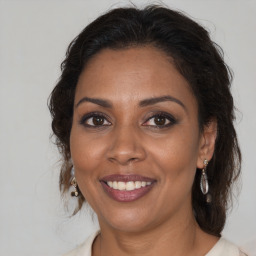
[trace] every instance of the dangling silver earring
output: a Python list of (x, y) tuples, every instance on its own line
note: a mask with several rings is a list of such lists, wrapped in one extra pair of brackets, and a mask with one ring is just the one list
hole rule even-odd
[(70, 184), (74, 187), (74, 191), (71, 192), (71, 196), (73, 197), (77, 197), (79, 196), (78, 187), (76, 179), (74, 175), (75, 171), (74, 173), (74, 165), (71, 170), (71, 174), (72, 178)]
[(206, 203), (210, 204), (212, 201), (212, 195), (208, 192), (209, 190), (208, 178), (206, 173), (206, 169), (208, 164), (208, 160), (206, 158), (204, 161), (204, 169), (203, 167), (200, 181), (200, 187), (203, 194), (206, 195)]
[(208, 164), (208, 160), (206, 158), (204, 161), (204, 169), (203, 167), (200, 181), (200, 187), (203, 194), (206, 195), (208, 193), (209, 189), (208, 179), (207, 176), (206, 172), (206, 168)]

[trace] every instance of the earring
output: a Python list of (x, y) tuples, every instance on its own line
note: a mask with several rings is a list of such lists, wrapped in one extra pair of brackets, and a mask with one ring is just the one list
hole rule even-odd
[(203, 194), (206, 195), (208, 193), (209, 189), (208, 179), (207, 176), (206, 172), (206, 168), (208, 164), (208, 160), (206, 158), (204, 161), (204, 169), (203, 167), (200, 181), (200, 187)]
[(73, 186), (75, 190), (71, 192), (71, 196), (74, 197), (78, 197), (79, 195), (78, 189), (78, 185), (76, 179), (74, 175), (74, 167), (72, 167), (71, 172), (71, 174), (73, 177), (71, 180), (70, 184)]

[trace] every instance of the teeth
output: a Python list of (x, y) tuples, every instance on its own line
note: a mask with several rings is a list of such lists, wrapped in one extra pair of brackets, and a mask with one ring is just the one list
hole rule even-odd
[(135, 183), (132, 181), (130, 181), (126, 183), (126, 190), (129, 191), (136, 189), (135, 188)]
[(109, 181), (107, 182), (108, 186), (113, 187), (113, 182), (111, 181)]
[(108, 181), (107, 184), (110, 187), (114, 189), (116, 189), (122, 191), (127, 190), (125, 191), (130, 191), (141, 188), (141, 187), (145, 187), (152, 184), (152, 182), (140, 181), (130, 181), (126, 182), (116, 181)]
[(135, 181), (135, 188), (137, 189), (141, 188), (141, 182), (139, 181)]
[(120, 182), (119, 180), (118, 185), (118, 190), (122, 190), (120, 191), (125, 190), (126, 190), (126, 183), (124, 182)]
[[(118, 189), (118, 185), (117, 181), (114, 181), (113, 184), (112, 188), (117, 189)], [(110, 184), (109, 186), (111, 187)]]

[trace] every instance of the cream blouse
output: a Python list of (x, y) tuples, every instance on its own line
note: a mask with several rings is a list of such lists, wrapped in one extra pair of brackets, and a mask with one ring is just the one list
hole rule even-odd
[[(245, 254), (239, 250), (239, 248), (235, 246), (235, 245), (223, 238), (220, 238), (216, 244), (214, 246), (205, 256), (246, 256), (246, 254)], [(86, 241), (75, 249), (68, 253), (62, 256), (91, 256), (91, 251), (93, 242), (97, 235), (98, 235), (99, 231), (96, 232), (89, 237), (88, 237)]]

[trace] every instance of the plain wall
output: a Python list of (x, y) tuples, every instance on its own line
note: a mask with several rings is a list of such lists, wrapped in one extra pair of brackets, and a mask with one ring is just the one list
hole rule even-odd
[[(0, 147), (1, 172), (0, 187), (0, 198), (1, 202), (0, 219), (0, 255), (16, 256), (41, 256), (60, 255), (69, 250), (84, 240), (97, 226), (97, 221), (92, 222), (91, 213), (86, 209), (74, 218), (69, 218), (65, 211), (58, 191), (59, 157), (57, 150), (50, 140), (50, 116), (47, 106), (47, 99), (60, 74), (60, 64), (63, 59), (68, 44), (89, 22), (112, 7), (127, 5), (128, 1), (114, 1), (108, 0), (96, 1), (62, 0), (40, 1), (10, 0), (0, 2)], [(164, 3), (173, 8), (183, 10), (209, 30), (214, 41), (221, 45), (224, 50), (226, 61), (234, 71), (234, 80), (232, 90), (236, 106), (239, 110), (236, 126), (243, 156), (242, 177), (242, 189), (239, 197), (234, 202), (233, 210), (229, 215), (223, 235), (239, 245), (244, 245), (253, 252), (253, 243), (255, 252), (256, 236), (256, 167), (255, 163), (256, 127), (256, 71), (256, 1), (214, 0), (165, 0)], [(152, 1), (137, 1), (132, 2), (141, 6)], [(71, 205), (75, 201), (71, 198)]]

